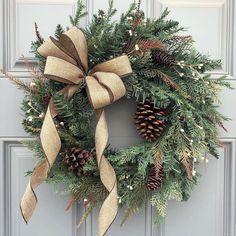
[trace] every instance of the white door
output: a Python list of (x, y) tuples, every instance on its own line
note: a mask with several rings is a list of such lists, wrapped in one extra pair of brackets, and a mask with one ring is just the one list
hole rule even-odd
[[(75, 229), (83, 209), (79, 207), (75, 207), (69, 211), (65, 211), (68, 199), (66, 197), (57, 195), (51, 187), (45, 184), (39, 187), (37, 191), (39, 202), (34, 215), (28, 226), (24, 224), (19, 208), (19, 203), (28, 180), (24, 175), (25, 171), (32, 169), (35, 163), (32, 153), (20, 144), (19, 140), (29, 138), (21, 128), (21, 114), (19, 106), (23, 94), (18, 90), (2, 76), (0, 80), (0, 236), (50, 236), (54, 235), (61, 236), (97, 236), (97, 212), (93, 213), (79, 230)], [(132, 218), (121, 229), (119, 225), (122, 214), (120, 214), (108, 234), (114, 236), (126, 235), (135, 236), (236, 236), (236, 230), (235, 177), (236, 161), (236, 90), (222, 92), (222, 102), (221, 111), (233, 120), (225, 124), (229, 133), (220, 133), (225, 146), (221, 151), (221, 159), (217, 161), (210, 157), (210, 165), (201, 167), (202, 177), (199, 185), (194, 191), (191, 199), (186, 203), (170, 202), (165, 222), (158, 228), (153, 224), (152, 209), (148, 204), (141, 214)], [(235, 74), (236, 52), (235, 20), (236, 6), (233, 0), (143, 0), (142, 6), (147, 16), (154, 17), (159, 16), (161, 11), (167, 6), (172, 10), (170, 17), (177, 19), (184, 26), (189, 27), (189, 32), (197, 40), (196, 45), (201, 52), (209, 52), (214, 59), (222, 59), (223, 63), (222, 69), (214, 74), (229, 74), (229, 79), (236, 88)], [(30, 60), (33, 60), (32, 55), (28, 53), (31, 40), (34, 38), (34, 22), (38, 22), (42, 34), (46, 37), (53, 33), (57, 22), (65, 26), (69, 25), (68, 16), (74, 12), (75, 4), (73, 0), (0, 0), (0, 68), (7, 70), (18, 77), (27, 79), (28, 75), (23, 65), (22, 53)], [(118, 147), (132, 142), (136, 138), (130, 124), (124, 127), (117, 117), (122, 101), (108, 110), (109, 125), (117, 128), (110, 131), (111, 143)], [(87, 0), (86, 3), (89, 14), (85, 24), (97, 9), (107, 7), (107, 0)], [(115, 4), (120, 12), (125, 9), (132, 0), (115, 0)], [(127, 104), (125, 111), (127, 117), (133, 116)]]

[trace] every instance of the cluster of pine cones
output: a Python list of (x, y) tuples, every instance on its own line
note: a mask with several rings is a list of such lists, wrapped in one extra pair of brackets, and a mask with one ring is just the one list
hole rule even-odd
[[(149, 142), (153, 142), (163, 135), (164, 132), (167, 125), (167, 119), (166, 121), (167, 111), (162, 108), (155, 107), (154, 102), (150, 98), (146, 98), (144, 103), (139, 103), (136, 110), (135, 117), (135, 122), (137, 129), (139, 133), (145, 140)], [(86, 150), (84, 150), (78, 147), (74, 147), (67, 150), (66, 154), (63, 160), (64, 165), (68, 168), (68, 171), (74, 172), (78, 176), (92, 176), (94, 173), (90, 171), (84, 171), (83, 169), (86, 164), (91, 160), (96, 158), (96, 153)], [(149, 191), (154, 191), (158, 189), (161, 185), (164, 178), (164, 174), (163, 167), (157, 173), (154, 165), (150, 170), (147, 180), (147, 187)], [(170, 55), (166, 54), (166, 51), (157, 50), (152, 52), (153, 60), (157, 63), (169, 67), (175, 65), (176, 63), (175, 59)], [(47, 105), (51, 97), (50, 95), (46, 94), (43, 98), (45, 105)]]
[[(166, 120), (167, 113), (166, 109), (155, 107), (154, 102), (150, 98), (146, 98), (144, 102), (137, 105), (135, 116), (135, 122), (137, 129), (139, 133), (146, 141), (153, 142), (157, 140), (158, 138), (162, 136), (165, 131), (167, 124), (167, 118)], [(155, 166), (152, 166), (148, 174), (147, 181), (147, 187), (149, 191), (154, 191), (160, 188), (165, 177), (163, 165), (162, 166), (157, 173)], [(161, 65), (167, 67), (171, 67), (176, 65), (176, 61), (174, 57), (167, 52), (163, 50), (158, 49), (156, 50), (152, 50), (152, 58), (155, 64)]]

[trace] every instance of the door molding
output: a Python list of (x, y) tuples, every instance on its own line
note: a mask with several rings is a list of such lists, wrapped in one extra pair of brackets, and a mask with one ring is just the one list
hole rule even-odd
[(236, 211), (235, 213), (236, 207), (236, 139), (222, 139), (224, 146), (225, 144), (224, 153), (225, 162), (224, 177), (224, 207), (223, 218), (224, 220), (223, 225), (224, 235), (227, 236), (235, 236), (236, 232)]

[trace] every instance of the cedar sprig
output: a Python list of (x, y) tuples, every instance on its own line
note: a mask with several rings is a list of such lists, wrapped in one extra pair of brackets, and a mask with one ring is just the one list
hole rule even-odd
[(163, 167), (163, 150), (159, 150), (161, 149), (159, 147), (158, 149), (154, 147), (152, 148), (153, 154), (153, 158), (155, 170), (156, 175), (158, 176), (158, 175), (160, 171)]
[(28, 71), (28, 73), (29, 71), (34, 81), (37, 80), (41, 80), (44, 84), (46, 81), (46, 79), (36, 67), (31, 63), (30, 63), (28, 59), (23, 56), (25, 55), (22, 55), (23, 61)]
[(17, 87), (18, 88), (28, 93), (32, 92), (31, 91), (30, 84), (29, 82), (26, 82), (20, 79), (15, 77), (9, 73), (5, 71), (1, 70), (0, 71), (4, 76), (5, 74), (5, 77), (15, 84)]
[(180, 160), (181, 162), (184, 166), (186, 171), (187, 177), (190, 180), (192, 180), (192, 169), (190, 159), (191, 154), (189, 149), (188, 151), (187, 149), (185, 150), (183, 150), (181, 154), (180, 152)]

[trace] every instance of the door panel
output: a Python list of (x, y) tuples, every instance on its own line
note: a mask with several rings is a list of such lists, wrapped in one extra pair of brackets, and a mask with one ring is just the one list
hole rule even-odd
[[(38, 188), (37, 193), (39, 202), (34, 215), (29, 225), (25, 225), (19, 210), (19, 202), (29, 177), (24, 178), (25, 171), (32, 169), (36, 161), (31, 152), (20, 144), (20, 140), (29, 138), (22, 129), (21, 124), (22, 117), (19, 107), (23, 94), (4, 78), (0, 78), (0, 230), (0, 236), (19, 236), (42, 235), (49, 236), (53, 235), (64, 236), (97, 236), (97, 211), (93, 212), (86, 222), (80, 229), (76, 231), (76, 226), (83, 211), (83, 207), (77, 207), (65, 212), (68, 201), (67, 197), (58, 195), (54, 192), (53, 187), (44, 184)], [(225, 147), (221, 149), (221, 159), (217, 161), (209, 156), (210, 164), (201, 166), (200, 171), (203, 175), (189, 202), (178, 203), (170, 201), (165, 222), (158, 229), (153, 222), (153, 210), (148, 204), (140, 214), (132, 218), (120, 229), (120, 223), (123, 212), (120, 212), (116, 221), (108, 235), (118, 236), (122, 235), (153, 236), (200, 236), (235, 236), (235, 175), (236, 111), (233, 106), (236, 99), (236, 94), (234, 90), (221, 91), (222, 103), (220, 111), (233, 119), (226, 123), (227, 133), (221, 131), (220, 135)], [(144, 10), (149, 17), (158, 17), (163, 9), (167, 6), (172, 10), (170, 17), (174, 18), (180, 21), (182, 25), (189, 28), (188, 34), (192, 34), (196, 41), (197, 48), (203, 52), (208, 52), (216, 59), (222, 59), (223, 67), (214, 73), (218, 76), (224, 74), (230, 74), (229, 79), (236, 88), (236, 82), (233, 76), (234, 69), (235, 47), (233, 52), (233, 43), (235, 39), (233, 34), (234, 16), (233, 0), (194, 0), (183, 1), (177, 0), (147, 0), (142, 3)], [(29, 79), (22, 60), (22, 53), (29, 60), (33, 61), (32, 55), (28, 53), (30, 41), (34, 38), (33, 24), (36, 20), (44, 37), (52, 34), (57, 23), (68, 24), (68, 15), (73, 14), (75, 7), (75, 1), (71, 0), (1, 0), (0, 5), (0, 11), (4, 9), (4, 13), (0, 15), (0, 66), (19, 77)], [(120, 148), (134, 143), (139, 139), (132, 123), (135, 104), (131, 99), (127, 102), (123, 99), (107, 109), (108, 122), (110, 133), (110, 143), (115, 147)], [(88, 18), (83, 21), (83, 25), (87, 24), (93, 13), (99, 8), (106, 8), (108, 0), (87, 0)], [(115, 4), (120, 12), (128, 6), (132, 1), (122, 0), (115, 0)], [(5, 34), (1, 34), (3, 28)]]

